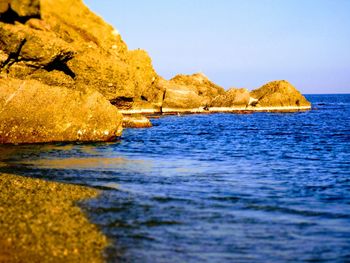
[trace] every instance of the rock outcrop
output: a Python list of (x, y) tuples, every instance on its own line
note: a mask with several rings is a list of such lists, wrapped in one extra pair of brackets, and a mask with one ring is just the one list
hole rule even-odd
[(204, 99), (198, 94), (196, 90), (188, 86), (184, 85), (177, 84), (171, 81), (161, 80), (160, 83), (165, 90), (163, 103), (162, 104), (162, 112), (166, 111), (191, 110), (201, 108), (199, 107), (204, 106), (207, 102), (202, 100)]
[(226, 108), (239, 107), (248, 107), (251, 101), (250, 98), (250, 94), (248, 90), (246, 89), (238, 89), (232, 88), (225, 92), (225, 93), (214, 98), (215, 99), (211, 102), (210, 107), (222, 107)]
[(195, 89), (198, 94), (198, 95), (203, 97), (203, 98), (208, 100), (208, 101), (217, 96), (224, 93), (225, 91), (223, 88), (210, 81), (208, 77), (202, 73), (195, 73), (197, 74), (189, 75), (178, 75), (171, 79), (170, 81), (176, 84), (188, 86), (190, 88)]
[(193, 111), (207, 109), (211, 103), (213, 99), (219, 95), (225, 94), (225, 90), (221, 87), (215, 84), (208, 79), (205, 75), (201, 73), (190, 75), (178, 75), (169, 81), (164, 80), (160, 80), (160, 83), (165, 91), (164, 96), (162, 107), (162, 112), (183, 111)]
[(102, 95), (95, 91), (88, 90), (84, 91), (76, 91), (61, 87), (47, 86), (35, 80), (0, 79), (0, 143), (8, 143), (12, 144), (27, 143), (57, 142), (62, 141), (109, 141), (121, 135), (122, 127), (122, 116)]
[(257, 108), (262, 107), (286, 107), (303, 108), (307, 108), (311, 107), (311, 103), (307, 101), (307, 100), (295, 87), (285, 80), (279, 81), (273, 81), (266, 84), (260, 88), (255, 90), (250, 93), (251, 97), (257, 99), (256, 106)]
[[(270, 82), (261, 88), (250, 93), (244, 89), (232, 89), (227, 91), (212, 82), (202, 73), (190, 75), (178, 75), (168, 81), (159, 77), (153, 68), (151, 59), (144, 50), (129, 50), (117, 31), (88, 9), (81, 0), (2, 0), (0, 4), (0, 122), (0, 143), (23, 143), (61, 141), (96, 141), (109, 140), (120, 133), (122, 120), (116, 109), (123, 113), (153, 113), (226, 111), (228, 109), (240, 109), (245, 108), (252, 111), (270, 107), (310, 108), (310, 104), (295, 88), (285, 81)], [(130, 121), (127, 125), (135, 125)]]
[(130, 115), (124, 115), (123, 118), (123, 127), (126, 128), (148, 128), (152, 127), (152, 124), (150, 120), (146, 117), (142, 115), (137, 114), (134, 114)]
[(120, 134), (122, 127), (122, 118), (116, 109), (127, 110), (138, 108), (159, 111), (163, 98), (163, 92), (158, 84), (158, 76), (153, 68), (151, 60), (147, 53), (142, 50), (130, 51), (117, 31), (88, 9), (81, 0), (5, 0), (0, 2), (0, 92), (2, 101), (1, 106), (0, 143), (29, 143), (59, 141), (98, 141), (109, 140)]
[(140, 105), (152, 108), (154, 103), (155, 107), (159, 107), (159, 92), (157, 83), (158, 77), (152, 66), (151, 59), (145, 51), (141, 50), (130, 51), (117, 31), (92, 12), (79, 0), (27, 0), (23, 1), (13, 0), (8, 0), (1, 4), (0, 13), (0, 71), (10, 77), (24, 80), (35, 79), (47, 85), (64, 87), (72, 89), (83, 90), (87, 86), (98, 91), (120, 109), (131, 109)]
[(16, 21), (24, 22), (29, 19), (32, 18), (40, 18), (40, 0), (2, 0), (0, 3), (0, 20), (9, 23), (13, 23)]

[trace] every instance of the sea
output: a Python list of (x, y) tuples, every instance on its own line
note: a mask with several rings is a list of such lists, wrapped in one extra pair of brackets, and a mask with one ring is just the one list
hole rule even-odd
[(304, 112), (165, 116), (152, 120), (154, 127), (147, 129), (126, 129), (120, 139), (114, 143), (1, 146), (0, 171), (49, 180), (95, 187), (102, 191), (100, 197), (80, 204), (92, 222), (96, 224), (112, 243), (104, 253), (108, 262), (164, 263), (181, 262), (350, 262), (350, 94), (337, 95), (306, 95), (313, 105), (313, 110)]

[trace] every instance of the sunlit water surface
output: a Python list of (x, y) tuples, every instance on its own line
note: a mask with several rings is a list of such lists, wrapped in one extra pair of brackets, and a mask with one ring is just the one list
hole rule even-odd
[(103, 190), (101, 197), (83, 204), (89, 216), (114, 243), (106, 252), (109, 262), (308, 262), (350, 262), (350, 95), (314, 95), (307, 98), (313, 102), (314, 110), (300, 113), (258, 113), (246, 115), (227, 114), (168, 117), (153, 120), (154, 127), (150, 129), (126, 130), (120, 142), (104, 144), (72, 145), (63, 144), (10, 147), (1, 147), (0, 171), (64, 182), (92, 186)]

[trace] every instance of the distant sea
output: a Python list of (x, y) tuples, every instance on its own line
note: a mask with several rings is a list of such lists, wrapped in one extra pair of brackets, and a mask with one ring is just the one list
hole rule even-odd
[(89, 216), (114, 243), (105, 253), (109, 262), (211, 262), (350, 262), (350, 95), (308, 95), (308, 99), (313, 103), (313, 111), (289, 113), (218, 114), (204, 115), (170, 116), (152, 120), (154, 127), (149, 129), (130, 129), (125, 131), (120, 141), (113, 143), (89, 144), (65, 144), (6, 147), (2, 146), (0, 159), (8, 165), (0, 164), (0, 172), (9, 172), (51, 180), (93, 186), (103, 190), (101, 198), (81, 204)]

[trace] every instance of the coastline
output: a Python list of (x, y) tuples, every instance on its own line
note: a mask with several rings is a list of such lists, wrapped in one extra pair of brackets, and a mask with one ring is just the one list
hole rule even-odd
[(189, 114), (199, 114), (204, 113), (202, 114), (219, 113), (240, 113), (245, 112), (243, 113), (266, 112), (292, 112), (305, 111), (312, 110), (312, 106), (280, 106), (258, 107), (248, 107), (211, 107), (207, 109), (201, 108), (203, 107), (197, 108), (182, 108), (184, 109), (176, 108), (163, 108), (161, 112), (159, 110), (147, 109), (120, 110), (118, 111), (124, 115), (143, 114), (145, 115), (150, 114), (160, 115), (163, 114), (167, 115), (168, 114), (178, 114), (176, 113), (184, 114), (188, 113)]
[(99, 191), (90, 188), (29, 178), (8, 174), (0, 174), (0, 262), (104, 262), (102, 252), (108, 244), (107, 239), (87, 218), (76, 203), (83, 200), (98, 197)]
[(238, 108), (240, 107), (222, 108), (218, 108), (212, 107), (214, 108), (209, 108), (209, 111), (214, 113), (217, 112), (235, 112), (239, 111), (256, 112), (291, 112), (296, 111), (294, 112), (301, 111), (307, 111), (312, 109), (312, 106), (271, 106), (267, 107), (246, 107)]

